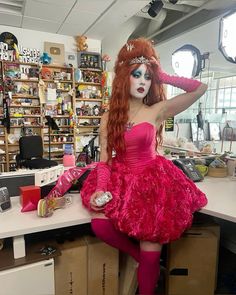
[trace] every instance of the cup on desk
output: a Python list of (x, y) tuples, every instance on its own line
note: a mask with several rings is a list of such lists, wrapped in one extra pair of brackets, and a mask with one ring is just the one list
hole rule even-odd
[(207, 175), (208, 171), (208, 167), (204, 165), (199, 164), (195, 165), (195, 166), (201, 174), (203, 177)]

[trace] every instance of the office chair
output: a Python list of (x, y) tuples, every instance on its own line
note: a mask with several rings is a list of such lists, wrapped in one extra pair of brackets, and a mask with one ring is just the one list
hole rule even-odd
[(19, 140), (19, 146), (20, 152), (16, 157), (17, 167), (23, 167), (31, 169), (37, 169), (48, 168), (53, 166), (57, 166), (59, 164), (55, 161), (46, 159), (43, 158), (43, 146), (42, 137), (37, 135), (35, 136), (22, 136)]

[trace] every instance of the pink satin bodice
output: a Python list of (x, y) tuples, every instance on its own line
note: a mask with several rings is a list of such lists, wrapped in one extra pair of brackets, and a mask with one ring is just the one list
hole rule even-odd
[(146, 166), (157, 156), (156, 149), (156, 127), (152, 124), (148, 122), (142, 122), (135, 125), (129, 130), (125, 131), (125, 140), (126, 146), (125, 161), (130, 167), (135, 168), (141, 168)]

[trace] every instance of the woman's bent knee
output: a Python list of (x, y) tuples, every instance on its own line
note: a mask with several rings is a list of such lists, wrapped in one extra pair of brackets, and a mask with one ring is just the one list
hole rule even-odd
[(161, 251), (162, 247), (162, 245), (158, 243), (154, 243), (149, 241), (140, 241), (140, 249), (143, 251)]

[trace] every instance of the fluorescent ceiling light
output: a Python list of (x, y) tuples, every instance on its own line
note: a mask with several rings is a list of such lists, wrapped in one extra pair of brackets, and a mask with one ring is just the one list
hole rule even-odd
[(23, 9), (24, 1), (25, 0), (10, 0), (8, 1), (0, 1), (0, 12), (5, 13), (17, 14), (21, 14)]

